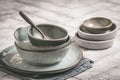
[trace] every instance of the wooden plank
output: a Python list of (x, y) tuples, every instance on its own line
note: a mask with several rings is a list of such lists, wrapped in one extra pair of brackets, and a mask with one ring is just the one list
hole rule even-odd
[(43, 0), (44, 1), (40, 1), (36, 0), (38, 1), (34, 1), (28, 0), (30, 1), (21, 0), (17, 0), (18, 3), (24, 4), (32, 6), (39, 8), (41, 8), (51, 12), (54, 12), (58, 14), (65, 15), (63, 16), (68, 16), (72, 18), (72, 16), (70, 16), (67, 14), (71, 12), (71, 9), (65, 7), (61, 7), (53, 4), (50, 4), (48, 0), (47, 2)]
[(118, 67), (114, 67), (113, 69), (109, 70), (106, 72), (91, 79), (89, 80), (119, 80), (120, 78), (120, 66), (116, 66)]
[(106, 0), (106, 2), (108, 2), (112, 4), (119, 5), (120, 5), (120, 1), (118, 0)]
[[(4, 22), (0, 22), (0, 27), (1, 25), (0, 30), (0, 42), (1, 48), (0, 46), (0, 51), (9, 46), (13, 45), (14, 43), (14, 35), (13, 35), (15, 30), (19, 27), (20, 27), (18, 24), (19, 22), (15, 20), (11, 19), (8, 19)], [(8, 23), (9, 23), (9, 24), (8, 25)]]
[(81, 80), (77, 78), (72, 77), (74, 78), (70, 78), (66, 80)]
[[(22, 6), (16, 4), (14, 0), (0, 0), (0, 21), (3, 21), (7, 18), (8, 18), (15, 13), (17, 12), (12, 8), (17, 7), (18, 8)], [(1, 20), (1, 19), (2, 19), (3, 20)]]
[[(51, 12), (52, 11), (46, 10), (40, 7), (40, 8), (35, 6), (33, 6), (34, 2), (33, 3), (31, 2), (32, 4), (27, 4), (24, 2), (18, 4), (24, 5), (22, 7), (18, 9), (18, 8), (16, 8), (17, 10), (21, 10), (21, 9), (30, 12), (31, 11), (31, 13), (35, 14), (40, 15), (44, 17), (45, 17), (50, 19), (52, 19), (52, 18), (54, 19), (57, 18), (56, 20), (53, 21), (55, 21), (60, 19), (60, 17), (66, 17), (67, 19), (68, 17), (64, 16), (64, 15), (61, 15), (59, 13), (58, 14), (57, 13), (54, 13), (54, 11)], [(39, 5), (42, 6), (42, 5), (40, 5), (41, 3), (40, 4), (38, 3)], [(58, 11), (59, 9), (57, 9)], [(50, 7), (50, 6), (47, 6)], [(35, 10), (33, 11), (33, 10)], [(48, 14), (50, 14), (48, 15)], [(44, 4), (43, 4), (44, 5)], [(32, 10), (32, 11), (31, 10)], [(46, 15), (46, 16), (45, 16)], [(63, 20), (64, 20), (64, 19)]]
[[(66, 25), (70, 26), (74, 26), (75, 27), (79, 25), (80, 23), (81, 25), (80, 20), (81, 22), (81, 17), (79, 16), (85, 16), (83, 15), (87, 14), (97, 11), (95, 10), (99, 10), (102, 6), (103, 9), (107, 8), (111, 6), (109, 3), (99, 2), (98, 4), (98, 2), (94, 5), (89, 5), (93, 3), (89, 3), (88, 1), (89, 6), (85, 5), (88, 4), (83, 2), (85, 1), (78, 1), (78, 3), (74, 3), (73, 1), (73, 4), (69, 4), (70, 6), (69, 7), (73, 5), (79, 4), (79, 7), (75, 8), (77, 7), (71, 9), (70, 7), (70, 9), (65, 7), (66, 8), (62, 7), (57, 7), (59, 6), (52, 4), (47, 3), (49, 2), (40, 1), (42, 2), (37, 1), (37, 0), (33, 2), (34, 1), (29, 0), (31, 1), (17, 0), (19, 2), (23, 4), (24, 4), (36, 7), (44, 10), (49, 11), (53, 13), (53, 12), (57, 14), (58, 14), (58, 16), (62, 17), (62, 16), (71, 18), (67, 20), (69, 21), (64, 21), (64, 18), (61, 19), (65, 22)], [(95, 1), (97, 0), (93, 1), (94, 4)], [(69, 3), (71, 3), (70, 0)]]
[[(23, 10), (27, 12), (29, 15), (33, 15), (37, 17), (36, 21), (37, 20), (42, 19), (46, 22), (47, 20), (47, 23), (55, 24), (62, 25), (64, 24), (65, 21), (66, 23), (65, 19), (69, 20), (67, 19), (69, 18), (62, 19), (62, 16), (60, 16), (54, 13), (40, 9), (36, 8), (37, 10), (37, 12), (33, 13), (35, 12), (25, 9), (28, 7), (24, 7)], [(16, 16), (14, 17), (13, 15), (13, 18), (16, 18)], [(19, 8), (18, 12), (20, 10)], [(30, 8), (29, 6), (28, 8)], [(48, 14), (49, 14), (49, 15), (48, 16)], [(33, 17), (33, 19), (34, 19), (34, 18)], [(42, 20), (41, 21), (42, 23)], [(39, 22), (40, 22), (40, 21), (39, 20)]]

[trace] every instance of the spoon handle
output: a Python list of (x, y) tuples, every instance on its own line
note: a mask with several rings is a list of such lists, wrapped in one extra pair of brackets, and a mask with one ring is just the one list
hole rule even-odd
[(45, 37), (44, 33), (37, 27), (27, 15), (22, 11), (19, 12), (19, 13), (25, 21), (29, 23), (31, 26), (32, 27), (33, 27), (38, 31), (39, 31), (43, 38)]

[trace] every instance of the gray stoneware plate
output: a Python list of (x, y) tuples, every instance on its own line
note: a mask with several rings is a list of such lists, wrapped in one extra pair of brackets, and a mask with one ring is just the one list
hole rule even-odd
[(4, 50), (3, 51), (0, 55), (0, 59), (1, 59), (0, 61), (5, 65), (7, 65), (9, 69), (19, 70), (20, 71), (26, 73), (28, 73), (37, 74), (35, 73), (39, 74), (43, 74), (56, 73), (66, 71), (75, 67), (80, 61), (83, 57), (83, 55), (79, 47), (78, 47), (73, 43), (69, 46), (69, 50), (67, 54), (63, 60), (59, 63), (55, 65), (47, 66), (33, 66), (26, 63), (22, 61), (22, 59), (17, 52), (15, 46), (13, 46), (9, 47)]

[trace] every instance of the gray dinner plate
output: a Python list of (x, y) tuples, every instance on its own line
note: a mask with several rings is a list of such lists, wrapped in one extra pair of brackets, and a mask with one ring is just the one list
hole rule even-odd
[(79, 47), (77, 46), (73, 43), (69, 46), (69, 52), (68, 50), (67, 54), (63, 60), (59, 63), (55, 65), (45, 66), (33, 66), (29, 64), (28, 64), (22, 60), (22, 59), (17, 52), (16, 48), (14, 47), (16, 46), (13, 46), (9, 47), (4, 50), (3, 51), (0, 55), (1, 60), (0, 60), (3, 64), (8, 66), (8, 68), (17, 70), (22, 71), (26, 73), (26, 72), (28, 73), (32, 73), (30, 72), (35, 73), (45, 74), (52, 73), (56, 73), (65, 71), (71, 69), (77, 65), (83, 57), (83, 55)]

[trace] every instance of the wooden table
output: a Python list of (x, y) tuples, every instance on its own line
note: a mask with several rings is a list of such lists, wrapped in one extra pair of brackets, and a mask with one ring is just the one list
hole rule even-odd
[[(103, 50), (89, 50), (83, 49), (84, 53), (84, 56), (91, 59), (95, 61), (93, 68), (90, 69), (85, 72), (82, 73), (67, 80), (120, 80), (120, 46), (119, 48), (120, 42), (120, 26), (119, 28), (120, 22), (120, 0), (0, 0), (0, 51), (9, 46), (14, 44), (14, 38), (13, 34), (16, 29), (20, 27), (28, 26), (28, 24), (19, 16), (18, 11), (21, 10), (22, 10), (28, 13), (31, 18), (33, 19), (36, 24), (44, 23), (48, 23), (55, 24), (62, 26), (69, 32), (69, 35), (74, 36), (75, 32), (77, 32), (77, 29), (80, 24), (86, 19), (90, 17), (99, 16), (110, 18), (118, 27), (118, 32), (115, 41), (114, 45), (111, 48)], [(0, 71), (0, 80), (19, 80), (19, 79), (9, 75), (5, 73)]]

